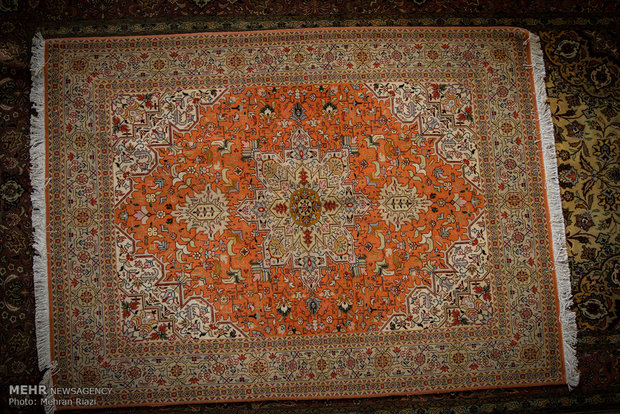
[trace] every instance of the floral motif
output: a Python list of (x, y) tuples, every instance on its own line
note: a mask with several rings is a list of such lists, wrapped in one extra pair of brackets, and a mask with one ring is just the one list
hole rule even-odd
[(12, 204), (18, 201), (23, 194), (25, 189), (21, 186), (18, 182), (11, 178), (10, 178), (0, 184), (0, 196), (6, 203)]
[(211, 189), (208, 185), (203, 192), (193, 197), (188, 195), (184, 203), (180, 204), (177, 209), (171, 212), (171, 215), (187, 223), (187, 227), (196, 229), (196, 231), (206, 234), (210, 239), (214, 239), (216, 234), (222, 234), (229, 224), (230, 220), (226, 198), (219, 188)]

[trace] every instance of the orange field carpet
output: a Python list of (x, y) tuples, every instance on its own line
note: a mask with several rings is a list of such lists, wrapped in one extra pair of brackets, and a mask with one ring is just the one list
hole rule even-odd
[(33, 98), (39, 114), (34, 118), (32, 144), (36, 239), (37, 327), (41, 368), (48, 368), (45, 385), (59, 387), (92, 387), (101, 391), (87, 397), (72, 389), (52, 401), (59, 408), (123, 406), (254, 400), (364, 397), (577, 382), (574, 316), (568, 311), (570, 295), (551, 121), (545, 102), (542, 60), (537, 37), (517, 28), (349, 28), (104, 38), (35, 39)]

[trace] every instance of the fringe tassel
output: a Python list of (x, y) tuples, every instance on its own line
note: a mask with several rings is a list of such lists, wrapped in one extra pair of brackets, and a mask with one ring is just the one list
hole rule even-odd
[(546, 181), (545, 186), (548, 199), (552, 236), (556, 279), (559, 297), (560, 314), (566, 379), (569, 389), (575, 388), (579, 383), (578, 361), (576, 351), (577, 335), (576, 314), (570, 310), (572, 303), (571, 285), (565, 234), (565, 230), (560, 193), (555, 145), (554, 131), (549, 104), (548, 105), (545, 83), (545, 70), (542, 50), (539, 37), (530, 32), (529, 42), (538, 112)]
[[(34, 231), (34, 247), (35, 253), (33, 262), (35, 298), (35, 319), (39, 370), (44, 374), (41, 384), (51, 388), (53, 384), (53, 375), (55, 367), (52, 363), (51, 359), (49, 313), (49, 290), (47, 249), (46, 176), (45, 104), (45, 88), (44, 84), (45, 76), (45, 41), (39, 32), (33, 39), (31, 65), (32, 87), (30, 98), (34, 111), (31, 117), (30, 136), (31, 177), (32, 193), (31, 197), (32, 205), (32, 223)], [(45, 412), (50, 413), (55, 411), (55, 405), (45, 404)]]

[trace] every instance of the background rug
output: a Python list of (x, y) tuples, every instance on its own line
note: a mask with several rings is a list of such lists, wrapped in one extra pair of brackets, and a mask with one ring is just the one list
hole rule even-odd
[(570, 307), (570, 288), (551, 117), (545, 100), (543, 60), (538, 38), (522, 28), (334, 28), (167, 36), (35, 40), (33, 98), (37, 112), (32, 131), (35, 243), (40, 255), (34, 260), (40, 368), (51, 369), (44, 383), (64, 389), (82, 386), (107, 388), (107, 392), (87, 398), (76, 392), (55, 396), (55, 406), (116, 406), (257, 400), (364, 397), (506, 387), (579, 383), (575, 357), (576, 325)]
[[(160, 408), (159, 411), (308, 412), (473, 412), (567, 412), (618, 406), (620, 382), (618, 373), (619, 349), (618, 299), (620, 295), (613, 271), (618, 255), (617, 220), (618, 198), (604, 198), (611, 201), (600, 208), (594, 204), (602, 194), (618, 194), (617, 174), (619, 106), (618, 95), (617, 4), (613, 2), (576, 2), (524, 4), (510, 1), (485, 5), (479, 2), (404, 2), (401, 11), (374, 4), (321, 2), (328, 7), (308, 8), (306, 3), (285, 3), (293, 9), (263, 17), (265, 10), (245, 6), (242, 2), (211, 2), (209, 7), (201, 8), (189, 0), (172, 2), (85, 2), (76, 7), (67, 2), (9, 1), (1, 4), (0, 71), (1, 75), (0, 116), (2, 230), (5, 235), (0, 262), (1, 287), (0, 364), (3, 410), (8, 411), (8, 384), (37, 384), (41, 378), (37, 365), (34, 329), (34, 304), (32, 265), (28, 139), (30, 78), (29, 67), (30, 43), (36, 29), (43, 27), (45, 36), (139, 34), (218, 30), (237, 30), (340, 25), (515, 25), (527, 27), (539, 33), (544, 47), (549, 99), (553, 108), (559, 168), (572, 167), (578, 176), (562, 186), (562, 201), (568, 236), (568, 248), (579, 332), (578, 350), (582, 380), (578, 388), (569, 394), (564, 387), (551, 387), (454, 393), (437, 396), (432, 395), (351, 400), (224, 404)], [(589, 67), (606, 66), (608, 77), (594, 78), (585, 70), (574, 70), (579, 62), (592, 62)], [(583, 194), (585, 189), (592, 196), (590, 204), (581, 202), (573, 196)], [(611, 152), (594, 150), (602, 139), (611, 144)], [(10, 412), (38, 412), (41, 408), (11, 407)], [(573, 124), (580, 133), (573, 134), (564, 126)], [(584, 165), (605, 166), (604, 170), (584, 168)], [(585, 214), (590, 220), (576, 220)]]

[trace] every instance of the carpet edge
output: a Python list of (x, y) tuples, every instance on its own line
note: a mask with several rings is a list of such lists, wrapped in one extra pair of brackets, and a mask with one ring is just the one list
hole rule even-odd
[[(32, 225), (34, 232), (34, 242), (33, 269), (35, 301), (35, 327), (39, 370), (44, 374), (40, 383), (48, 388), (53, 386), (52, 378), (54, 367), (51, 360), (49, 289), (47, 247), (46, 169), (45, 108), (45, 41), (40, 33), (36, 33), (32, 42), (31, 72), (32, 86), (30, 97), (31, 105), (34, 110), (31, 116), (30, 135), (30, 175), (32, 190), (31, 196), (32, 208)], [(44, 406), (47, 413), (54, 412), (53, 396)]]
[(578, 385), (580, 376), (576, 351), (577, 339), (576, 313), (570, 309), (573, 304), (571, 289), (570, 272), (566, 247), (565, 227), (562, 209), (555, 144), (554, 128), (546, 92), (544, 59), (540, 39), (537, 35), (529, 32), (529, 45), (537, 107), (546, 182), (544, 184), (548, 201), (550, 224), (553, 247), (554, 263), (560, 312), (559, 316), (562, 336), (566, 382), (570, 390)]

